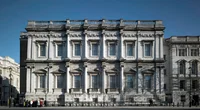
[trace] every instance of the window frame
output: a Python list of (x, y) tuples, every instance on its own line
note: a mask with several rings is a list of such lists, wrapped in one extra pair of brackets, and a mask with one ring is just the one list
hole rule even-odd
[[(99, 57), (100, 53), (100, 48), (99, 41), (90, 41), (90, 57)], [(93, 44), (96, 44), (97, 46), (97, 55), (93, 55)]]
[[(72, 41), (72, 52), (73, 50), (72, 55), (74, 57), (81, 57), (82, 55), (82, 42), (80, 41)], [(75, 45), (78, 44), (80, 45), (80, 55), (75, 55)]]
[(64, 82), (64, 75), (62, 74), (55, 74), (54, 79), (55, 77), (54, 87), (60, 89), (64, 88), (64, 84), (61, 85), (61, 87), (58, 87), (58, 76), (62, 78), (62, 81), (60, 82)]
[[(184, 90), (185, 92), (186, 88), (186, 80), (180, 80), (180, 82), (178, 83), (180, 83), (179, 88), (180, 90)], [(181, 82), (183, 82), (183, 85), (181, 86), (182, 83)], [(183, 86), (183, 87), (182, 88), (182, 86)]]
[(178, 56), (187, 56), (187, 48), (179, 48), (178, 51)]
[[(125, 53), (126, 57), (135, 57), (135, 43), (132, 41), (126, 41), (125, 48)], [(133, 48), (132, 49), (132, 56), (128, 55), (128, 45), (130, 45), (131, 44)]]
[[(153, 56), (153, 42), (143, 42), (143, 54), (144, 58), (152, 58)], [(146, 51), (145, 51), (147, 43), (149, 46), (150, 44), (150, 56), (146, 56)]]
[[(47, 57), (47, 50), (48, 52), (47, 47), (47, 41), (36, 41), (37, 49), (37, 55), (39, 58), (43, 58)], [(44, 54), (46, 55), (42, 56), (44, 55), (41, 55), (41, 45), (44, 45), (45, 49), (45, 53)]]
[[(96, 84), (97, 82), (96, 88), (99, 88), (99, 82), (98, 84), (99, 80), (99, 75), (97, 73), (91, 74), (90, 75), (90, 88), (93, 88), (93, 79), (92, 79), (94, 75), (95, 77), (96, 75), (97, 79), (96, 82), (97, 80)], [(94, 87), (94, 89), (95, 89), (95, 88)]]
[[(107, 45), (107, 55), (108, 57), (112, 57), (116, 58), (118, 54), (117, 55), (118, 51), (117, 47), (118, 47), (117, 41), (106, 41), (108, 42)], [(115, 55), (110, 55), (111, 48), (110, 47), (111, 44), (114, 44), (115, 46)]]
[[(130, 89), (134, 89), (135, 87), (135, 75), (131, 74), (125, 74), (125, 82), (126, 80), (125, 84), (125, 88)], [(132, 78), (132, 87), (129, 88), (128, 86), (128, 82), (127, 78), (129, 78), (126, 76), (131, 76)]]
[[(198, 62), (199, 61), (195, 60), (191, 62), (191, 74), (193, 75), (197, 75), (198, 73)], [(194, 66), (195, 66), (195, 67), (194, 68)]]
[[(38, 79), (37, 77), (38, 81), (38, 88), (45, 89), (46, 84), (45, 84), (47, 79), (46, 78), (46, 74), (38, 74)], [(44, 86), (45, 87), (41, 87), (41, 76), (44, 76), (44, 82), (43, 80)]]
[[(56, 58), (57, 57), (62, 57), (64, 54), (63, 55), (64, 51), (64, 44), (60, 41), (61, 42), (58, 41), (56, 42), (54, 42), (55, 48), (55, 54), (54, 52)], [(62, 49), (61, 50), (61, 55), (59, 55), (59, 45), (61, 45)]]
[[(143, 82), (144, 86), (143, 86), (145, 90), (151, 91), (152, 90), (152, 86), (153, 82), (152, 84), (153, 79), (153, 75), (151, 74), (144, 74), (143, 78)], [(146, 81), (145, 83), (146, 79), (145, 80), (146, 76), (150, 77), (150, 84), (147, 86), (151, 86), (147, 88), (146, 85)], [(148, 82), (149, 82), (149, 81), (148, 80)]]
[(117, 88), (117, 74), (109, 74), (108, 77), (108, 88), (112, 88), (111, 87), (110, 83), (111, 84), (110, 80), (111, 82), (110, 77), (111, 76), (115, 76), (114, 83), (115, 83), (115, 87), (113, 88)]
[(82, 88), (82, 87), (81, 83), (82, 85), (82, 75), (77, 73), (78, 74), (73, 74), (73, 88), (76, 88), (75, 83), (76, 85), (75, 80), (75, 76), (80, 76), (80, 87), (76, 89), (78, 89)]
[[(190, 48), (190, 56), (195, 56), (199, 56), (199, 49), (197, 48)], [(194, 52), (191, 50), (196, 50)], [(197, 55), (195, 55), (195, 54), (196, 54)]]

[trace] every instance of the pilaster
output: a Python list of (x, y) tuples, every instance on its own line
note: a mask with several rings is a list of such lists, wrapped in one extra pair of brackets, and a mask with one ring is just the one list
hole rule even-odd
[(124, 89), (124, 62), (121, 62), (120, 65), (121, 68), (120, 71), (121, 69), (120, 74), (120, 92), (123, 93)]
[(103, 46), (102, 50), (103, 48), (102, 54), (102, 58), (105, 58), (105, 50), (106, 52), (105, 48), (105, 44), (106, 46), (105, 41), (105, 30), (102, 30), (102, 48)]
[(87, 93), (88, 86), (87, 83), (87, 62), (84, 62), (84, 93)]
[(88, 42), (87, 34), (87, 30), (84, 30), (84, 36), (85, 34), (84, 41), (85, 51), (84, 54), (86, 60), (88, 57), (88, 49), (87, 40)]
[(106, 79), (106, 75), (105, 70), (106, 65), (105, 62), (102, 62), (102, 93), (105, 93), (106, 84), (105, 86)]
[(69, 74), (70, 70), (70, 62), (66, 62), (66, 66), (65, 64), (66, 70), (66, 83), (65, 81), (66, 85), (66, 93), (69, 93), (70, 85), (70, 72)]

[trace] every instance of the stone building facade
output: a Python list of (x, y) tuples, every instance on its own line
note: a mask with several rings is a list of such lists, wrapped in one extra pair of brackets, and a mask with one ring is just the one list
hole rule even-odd
[(73, 102), (86, 105), (89, 104), (102, 104), (103, 102), (107, 104), (135, 103), (146, 104), (150, 98), (156, 103), (159, 103), (165, 100), (164, 81), (165, 83), (164, 73), (165, 67), (163, 55), (164, 30), (165, 28), (160, 20), (119, 20), (89, 20), (84, 20), (49, 21), (29, 21), (25, 32), (21, 32), (20, 39), (20, 77), (27, 80), (20, 80), (20, 92), (25, 94), (27, 100), (45, 99), (50, 104), (68, 105)]
[(169, 90), (168, 94), (172, 96), (172, 100), (175, 104), (175, 105), (179, 104), (180, 105), (189, 105), (191, 101), (191, 105), (194, 105), (199, 104), (199, 100), (200, 94), (199, 90), (200, 80), (200, 67), (199, 63), (200, 59), (199, 55), (200, 49), (200, 36), (172, 36), (172, 37), (165, 39), (164, 47), (165, 49), (164, 54), (168, 55), (167, 56), (166, 59), (166, 64), (167, 74), (168, 72), (166, 79)]
[[(19, 94), (20, 84), (20, 71), (19, 67), (20, 67), (18, 63), (17, 63), (11, 58), (7, 56), (5, 57), (0, 57), (0, 103), (3, 104), (7, 104), (7, 102), (9, 98), (10, 95), (13, 98), (17, 98), (18, 94)], [(11, 78), (11, 82), (10, 80)], [(12, 93), (9, 93), (10, 92)]]

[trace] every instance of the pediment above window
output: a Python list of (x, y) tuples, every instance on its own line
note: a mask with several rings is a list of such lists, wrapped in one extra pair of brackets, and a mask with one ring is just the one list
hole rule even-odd
[(188, 62), (184, 59), (181, 59), (175, 62), (180, 63), (181, 61), (186, 62)]
[(39, 74), (43, 74), (47, 73), (47, 71), (43, 69), (39, 69), (33, 72), (34, 73)]
[(193, 59), (189, 61), (189, 63), (196, 62), (200, 62), (196, 59)]
[(136, 69), (130, 68), (125, 68), (124, 71), (124, 73), (128, 73), (135, 74), (136, 73)]
[(154, 74), (155, 71), (151, 69), (145, 69), (147, 70), (143, 70), (142, 73), (145, 74)]
[(59, 69), (56, 70), (51, 73), (56, 74), (66, 73), (66, 71)]

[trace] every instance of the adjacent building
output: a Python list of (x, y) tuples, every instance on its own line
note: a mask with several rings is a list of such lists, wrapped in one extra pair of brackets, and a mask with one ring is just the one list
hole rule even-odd
[(173, 101), (176, 105), (179, 104), (183, 104), (187, 105), (191, 102), (192, 105), (195, 105), (199, 103), (199, 99), (200, 93), (199, 89), (200, 81), (200, 67), (199, 63), (200, 59), (199, 55), (200, 49), (200, 36), (172, 36), (172, 37), (165, 39), (166, 47), (164, 52), (166, 52), (167, 58), (166, 64), (168, 64), (167, 68), (168, 72), (167, 77), (169, 79), (167, 84), (172, 97), (173, 97)]
[[(20, 39), (20, 78), (25, 80), (20, 80), (20, 90), (21, 94), (24, 94), (27, 100), (34, 100), (41, 99), (46, 100), (48, 104), (68, 105), (73, 102), (76, 106), (92, 104), (100, 105), (105, 104), (109, 105), (116, 104), (147, 104), (151, 98), (157, 105), (167, 100), (167, 102), (182, 103), (185, 97), (186, 104), (188, 104), (187, 99), (188, 87), (190, 78), (195, 88), (199, 82), (198, 73), (199, 69), (198, 65), (199, 51), (198, 49), (199, 37), (172, 37), (164, 40), (164, 30), (165, 28), (161, 20), (104, 20), (71, 20), (67, 19), (66, 21), (29, 21), (25, 32), (21, 32)], [(192, 98), (198, 100), (198, 89), (193, 89), (197, 92), (189, 91), (195, 96)]]
[(5, 57), (0, 57), (0, 98), (1, 104), (7, 104), (7, 102), (10, 96), (12, 98), (17, 98), (19, 94), (20, 84), (20, 73), (19, 64), (17, 63), (11, 58), (7, 56)]

